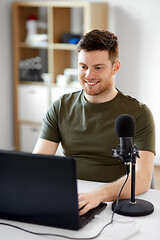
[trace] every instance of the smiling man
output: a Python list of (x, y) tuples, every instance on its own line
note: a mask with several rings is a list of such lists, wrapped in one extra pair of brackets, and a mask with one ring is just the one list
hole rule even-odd
[[(134, 118), (136, 126), (136, 132), (133, 140), (139, 151), (140, 158), (137, 159), (136, 170), (136, 195), (148, 190), (151, 182), (153, 169), (153, 162), (155, 151), (155, 134), (153, 118), (151, 112), (146, 105), (139, 102), (136, 99), (124, 94), (114, 87), (114, 77), (120, 67), (118, 44), (118, 39), (113, 33), (106, 31), (93, 30), (82, 37), (77, 47), (78, 59), (78, 77), (83, 90), (64, 95), (58, 100), (51, 105), (44, 119), (41, 133), (33, 152), (45, 154), (55, 154), (59, 143), (61, 142), (63, 149), (65, 155), (75, 157), (77, 165), (78, 178), (86, 180), (104, 182), (108, 183), (92, 192), (79, 194), (79, 200), (80, 216), (103, 201), (114, 201), (116, 198), (125, 179), (126, 171), (124, 163), (112, 157), (112, 149), (119, 145), (119, 140), (115, 133), (115, 120), (121, 114), (129, 114)], [(130, 177), (120, 197), (125, 198), (130, 197)]]

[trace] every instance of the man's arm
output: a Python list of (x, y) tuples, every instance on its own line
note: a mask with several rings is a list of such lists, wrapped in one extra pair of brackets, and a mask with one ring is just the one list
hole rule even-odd
[(47, 140), (40, 138), (37, 141), (37, 142), (33, 151), (33, 153), (42, 154), (46, 154), (53, 155), (55, 154), (59, 144), (58, 143)]
[[(126, 176), (124, 176), (116, 181), (105, 185), (99, 188), (94, 191), (86, 193), (80, 193), (79, 196), (79, 209), (83, 207), (85, 207), (81, 210), (80, 211), (80, 215), (82, 215), (92, 208), (98, 206), (100, 202), (106, 201), (107, 202), (111, 201), (115, 201), (122, 186), (126, 178)], [(136, 161), (136, 181), (135, 194), (137, 195), (147, 191), (150, 187), (153, 171), (153, 165), (154, 155), (152, 152), (144, 151), (140, 151), (139, 153), (140, 157)], [(129, 198), (131, 195), (131, 173), (129, 177), (129, 178), (121, 194), (120, 198)]]

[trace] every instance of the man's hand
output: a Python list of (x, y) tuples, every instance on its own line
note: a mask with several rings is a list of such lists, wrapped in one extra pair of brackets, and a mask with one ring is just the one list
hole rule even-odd
[(91, 191), (93, 192), (84, 193), (80, 193), (78, 194), (79, 206), (80, 212), (79, 210), (79, 215), (82, 215), (89, 211), (91, 209), (96, 207), (101, 203), (100, 194), (95, 191)]

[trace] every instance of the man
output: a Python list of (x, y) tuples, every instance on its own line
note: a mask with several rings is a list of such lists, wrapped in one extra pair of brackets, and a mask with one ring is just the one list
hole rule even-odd
[[(115, 88), (114, 83), (114, 76), (118, 71), (120, 67), (118, 44), (118, 40), (115, 35), (107, 31), (93, 30), (82, 37), (77, 47), (78, 57), (78, 70), (79, 80), (83, 90), (62, 96), (61, 98), (52, 104), (44, 119), (41, 133), (33, 152), (45, 154), (55, 154), (59, 142), (61, 142), (65, 155), (73, 156), (77, 162), (78, 178), (88, 180), (106, 182), (108, 183), (92, 192), (79, 194), (79, 201), (80, 215), (84, 214), (90, 209), (96, 207), (100, 202), (107, 201), (113, 201), (116, 199), (120, 189), (125, 179), (126, 172), (124, 163), (112, 157), (112, 149), (119, 145), (119, 140), (115, 133), (114, 127), (116, 118), (121, 114), (130, 114), (134, 118), (136, 126), (136, 130), (134, 142), (138, 148), (140, 157), (137, 159), (136, 168), (136, 195), (148, 190), (151, 182), (153, 169), (153, 161), (155, 152), (154, 139), (154, 124), (151, 112), (146, 105), (140, 103), (135, 99), (125, 95)], [(130, 177), (121, 194), (121, 198), (126, 198), (130, 197)]]

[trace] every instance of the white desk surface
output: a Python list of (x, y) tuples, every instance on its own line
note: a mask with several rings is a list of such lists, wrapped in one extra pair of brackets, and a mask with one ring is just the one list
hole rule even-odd
[[(115, 214), (113, 223), (107, 227), (105, 229), (97, 239), (100, 240), (125, 240), (123, 239), (132, 240), (159, 240), (160, 238), (160, 190), (150, 190), (146, 193), (142, 194), (136, 197), (137, 198), (147, 200), (153, 203), (154, 207), (154, 212), (150, 215), (143, 217), (126, 217)], [(17, 222), (10, 221), (4, 220), (0, 220), (0, 222), (4, 222), (13, 224), (31, 231), (45, 233), (58, 234), (62, 234), (68, 236), (82, 238), (92, 237), (92, 236), (96, 235), (103, 226), (110, 221), (112, 213), (111, 208), (111, 203), (108, 203), (107, 208), (97, 216), (81, 230), (75, 231), (68, 230), (49, 227)], [(47, 240), (51, 239), (58, 240), (64, 239), (65, 238), (56, 237), (40, 236), (34, 235), (6, 226), (0, 225), (0, 240)], [(79, 192), (86, 192), (94, 189), (103, 184), (94, 182), (78, 180), (78, 188)]]

